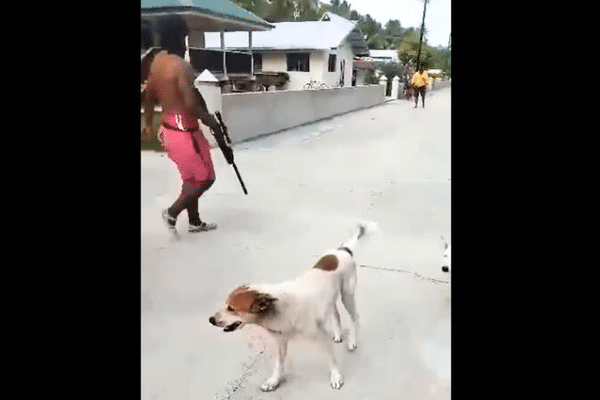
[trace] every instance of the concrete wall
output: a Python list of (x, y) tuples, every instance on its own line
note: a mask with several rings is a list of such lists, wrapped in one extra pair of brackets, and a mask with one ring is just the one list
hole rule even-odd
[(304, 124), (313, 122), (351, 111), (384, 103), (383, 87), (379, 85), (370, 85), (319, 90), (293, 91), (255, 92), (222, 94), (223, 117), (233, 142), (238, 142)]
[(451, 81), (447, 80), (445, 81), (436, 81), (433, 86), (432, 90), (437, 90), (449, 87), (451, 86)]

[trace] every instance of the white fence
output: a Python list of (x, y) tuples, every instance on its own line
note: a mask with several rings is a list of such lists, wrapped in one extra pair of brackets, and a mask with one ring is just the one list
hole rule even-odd
[(384, 88), (380, 85), (362, 86), (326, 89), (318, 90), (259, 92), (238, 93), (222, 94), (222, 114), (229, 131), (229, 135), (234, 143), (242, 141), (324, 119), (351, 111), (369, 107), (384, 103)]

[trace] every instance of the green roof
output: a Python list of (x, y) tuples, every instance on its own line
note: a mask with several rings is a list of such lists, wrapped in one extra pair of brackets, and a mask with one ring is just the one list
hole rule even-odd
[(237, 4), (227, 0), (141, 0), (141, 15), (148, 16), (163, 14), (182, 14), (192, 18), (196, 17), (199, 27), (207, 31), (218, 31), (222, 29), (228, 31), (253, 30), (268, 30), (275, 27)]

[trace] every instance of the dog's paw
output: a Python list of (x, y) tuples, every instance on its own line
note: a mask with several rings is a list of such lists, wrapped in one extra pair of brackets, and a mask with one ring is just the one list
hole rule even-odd
[(260, 390), (267, 392), (275, 390), (278, 386), (280, 382), (279, 380), (269, 379), (263, 383), (260, 388), (262, 389)]
[(348, 351), (352, 351), (356, 350), (357, 346), (356, 341), (353, 341), (349, 340), (347, 344), (347, 347)]
[(341, 343), (343, 340), (341, 334), (334, 334), (333, 339), (333, 341), (337, 343)]
[(342, 377), (338, 371), (332, 371), (330, 375), (330, 382), (331, 388), (336, 389), (340, 389), (344, 383)]

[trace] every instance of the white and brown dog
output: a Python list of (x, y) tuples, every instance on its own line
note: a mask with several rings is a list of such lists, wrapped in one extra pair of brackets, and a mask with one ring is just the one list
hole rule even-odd
[[(352, 322), (346, 342), (348, 350), (353, 352), (357, 347), (357, 337), (358, 317), (355, 300), (355, 292), (357, 281), (357, 272), (353, 254), (356, 244), (367, 232), (375, 229), (375, 223), (360, 223), (358, 233), (337, 249), (326, 252), (313, 267), (297, 279), (277, 284), (245, 285), (238, 287), (230, 293), (222, 309), (209, 318), (209, 322), (227, 332), (231, 332), (242, 327), (246, 324), (256, 324), (267, 330), (275, 340), (278, 346), (278, 356), (273, 373), (261, 386), (262, 391), (271, 391), (277, 388), (283, 376), (288, 341), (294, 337), (299, 335), (317, 340), (328, 355), (330, 370), (330, 386), (336, 390), (342, 387), (343, 381), (335, 359), (331, 339), (336, 342), (342, 342), (340, 318), (336, 305), (339, 294)], [(332, 321), (333, 334), (326, 332), (326, 323)]]

